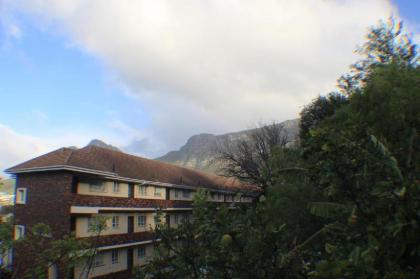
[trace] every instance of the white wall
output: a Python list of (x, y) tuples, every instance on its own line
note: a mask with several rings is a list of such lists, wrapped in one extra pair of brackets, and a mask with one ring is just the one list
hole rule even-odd
[(148, 261), (153, 255), (154, 251), (154, 247), (153, 244), (144, 244), (146, 245), (142, 245), (142, 247), (145, 247), (146, 256), (143, 258), (138, 258), (138, 247), (134, 248), (133, 251), (133, 265), (136, 266), (140, 266), (145, 265)]
[[(185, 190), (187, 191), (191, 192), (190, 193), (189, 197), (184, 197), (183, 194), (184, 189), (170, 189), (170, 199), (173, 200), (179, 200), (192, 201), (195, 194), (195, 192), (190, 190)], [(175, 192), (178, 191), (178, 197), (175, 196)]]
[[(141, 195), (140, 188), (141, 185), (137, 185), (136, 183), (134, 191), (134, 196), (135, 198), (150, 199), (166, 199), (166, 189), (163, 187), (153, 186), (149, 185), (145, 185), (146, 187), (146, 195)], [(160, 193), (160, 196), (155, 196), (155, 188), (157, 189), (158, 193)]]
[[(88, 278), (92, 278), (98, 276), (104, 275), (115, 272), (122, 271), (123, 271), (127, 269), (127, 250), (125, 249), (118, 249), (119, 253), (119, 262), (114, 264), (112, 264), (112, 254), (111, 250), (102, 252), (99, 252), (104, 255), (104, 265), (99, 267), (96, 267), (92, 268), (89, 274)], [(74, 279), (79, 279), (80, 275), (83, 271), (83, 264), (81, 264), (81, 265), (75, 268), (74, 277)], [(84, 276), (80, 277), (80, 278), (84, 278)]]
[[(100, 216), (104, 216), (108, 218), (106, 222), (107, 226), (107, 229), (102, 232), (101, 231), (101, 235), (124, 234), (127, 233), (128, 225), (128, 217), (127, 219), (128, 214), (116, 213), (114, 214), (100, 214)], [(88, 217), (77, 217), (76, 220), (76, 237), (88, 237), (96, 235), (94, 234), (96, 233), (89, 232)], [(118, 228), (112, 228), (112, 217), (114, 216), (119, 216), (119, 224)]]
[(78, 185), (77, 193), (79, 194), (86, 195), (109, 196), (116, 197), (128, 197), (128, 183), (119, 183), (119, 192), (114, 192), (113, 189), (114, 182), (112, 181), (102, 181), (102, 182), (104, 186), (104, 191), (102, 192), (90, 191), (90, 184), (87, 182), (79, 182)]
[[(156, 224), (155, 223), (155, 213), (137, 213), (135, 214), (134, 215), (134, 232), (138, 232), (149, 231), (154, 229)], [(140, 227), (138, 224), (138, 216), (139, 216), (142, 215), (146, 216), (146, 226), (144, 227)], [(163, 219), (162, 221), (164, 221)]]

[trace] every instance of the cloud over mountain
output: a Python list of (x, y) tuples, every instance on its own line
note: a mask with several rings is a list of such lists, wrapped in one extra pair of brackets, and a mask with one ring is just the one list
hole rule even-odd
[(211, 1), (205, 0), (155, 1), (52, 0), (16, 1), (4, 0), (9, 9), (29, 14), (40, 27), (65, 36), (70, 43), (104, 62), (111, 76), (126, 89), (125, 93), (134, 97), (151, 117), (152, 125), (147, 128), (154, 138), (138, 138), (142, 148), (158, 138), (169, 149), (177, 148), (190, 135), (201, 132), (220, 133), (248, 128), (259, 121), (294, 119), (303, 105), (318, 94), (333, 90), (336, 78), (356, 59), (353, 52), (356, 45), (362, 42), (368, 27), (392, 14), (397, 15), (396, 9), (387, 0), (348, 0), (344, 1), (298, 0), (293, 1), (277, 0), (239, 0)]

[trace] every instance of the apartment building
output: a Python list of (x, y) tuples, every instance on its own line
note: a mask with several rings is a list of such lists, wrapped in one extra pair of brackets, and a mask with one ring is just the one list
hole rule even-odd
[[(33, 225), (41, 222), (49, 225), (52, 230), (51, 239), (59, 239), (73, 231), (79, 239), (89, 239), (93, 237), (89, 225), (96, 216), (105, 216), (107, 221), (107, 229), (103, 231), (97, 241), (98, 252), (88, 278), (128, 278), (132, 268), (144, 265), (153, 253), (156, 239), (153, 231), (156, 225), (155, 216), (158, 208), (164, 215), (162, 222), (174, 227), (191, 213), (191, 205), (194, 195), (199, 188), (205, 188), (211, 193), (210, 197), (211, 201), (220, 203), (251, 202), (255, 196), (255, 188), (249, 185), (245, 185), (234, 179), (221, 177), (123, 153), (95, 146), (88, 146), (80, 149), (62, 148), (5, 170), (16, 177), (15, 224), (15, 238), (24, 237)], [(13, 262), (20, 262), (18, 273), (22, 274), (27, 270), (33, 268), (31, 258), (26, 251), (14, 251)], [(63, 278), (60, 267), (52, 266), (48, 271), (49, 278)], [(82, 278), (84, 270), (82, 266), (74, 268), (72, 278)], [(240, 201), (236, 193), (241, 193)]]

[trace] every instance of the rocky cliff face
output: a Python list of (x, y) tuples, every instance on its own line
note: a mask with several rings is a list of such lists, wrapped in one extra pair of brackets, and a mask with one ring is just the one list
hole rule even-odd
[(123, 152), (120, 149), (112, 145), (106, 143), (101, 140), (97, 139), (94, 139), (89, 142), (88, 146), (91, 145), (100, 147), (116, 151), (118, 151)]
[[(171, 151), (165, 155), (155, 159), (157, 160), (182, 166), (205, 171), (214, 172), (217, 170), (217, 165), (213, 163), (216, 151), (219, 145), (227, 141), (231, 142), (243, 138), (247, 138), (247, 135), (251, 130), (242, 131), (220, 135), (206, 134), (207, 133), (192, 136), (188, 140), (186, 144), (176, 151)], [(278, 124), (282, 126), (283, 130), (289, 141), (294, 141), (297, 139), (298, 131), (298, 119), (288, 120)]]

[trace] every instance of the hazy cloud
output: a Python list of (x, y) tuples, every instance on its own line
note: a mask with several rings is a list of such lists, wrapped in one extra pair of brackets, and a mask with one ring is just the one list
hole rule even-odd
[(387, 0), (349, 0), (345, 1), (291, 0), (219, 0), (142, 1), (64, 0), (44, 0), (8, 2), (13, 8), (31, 14), (44, 25), (61, 29), (76, 46), (101, 59), (120, 83), (127, 87), (127, 91), (142, 103), (151, 117), (153, 124), (146, 133), (134, 137), (142, 148), (153, 144), (158, 137), (166, 148), (176, 148), (189, 136), (198, 132), (208, 132), (219, 133), (247, 128), (258, 121), (284, 120), (296, 117), (303, 105), (318, 94), (333, 90), (336, 78), (356, 59), (353, 53), (356, 45), (362, 42), (368, 27), (397, 12)]
[(39, 156), (48, 149), (44, 142), (41, 139), (27, 135), (17, 133), (10, 128), (4, 125), (0, 124), (0, 172), (6, 168), (10, 167), (15, 164), (19, 163), (32, 157)]
[[(115, 145), (119, 147), (130, 146), (130, 142), (133, 142), (136, 138), (126, 134), (121, 135), (120, 130), (116, 129), (112, 130), (111, 135), (93, 130), (91, 131), (72, 129), (68, 131), (58, 131), (41, 137), (37, 137), (16, 131), (10, 127), (1, 123), (0, 124), (0, 175), (1, 177), (4, 170), (15, 165), (59, 148), (72, 146), (81, 147), (85, 146), (93, 139), (97, 137), (109, 144)], [(137, 149), (137, 154), (145, 154), (138, 151)]]

